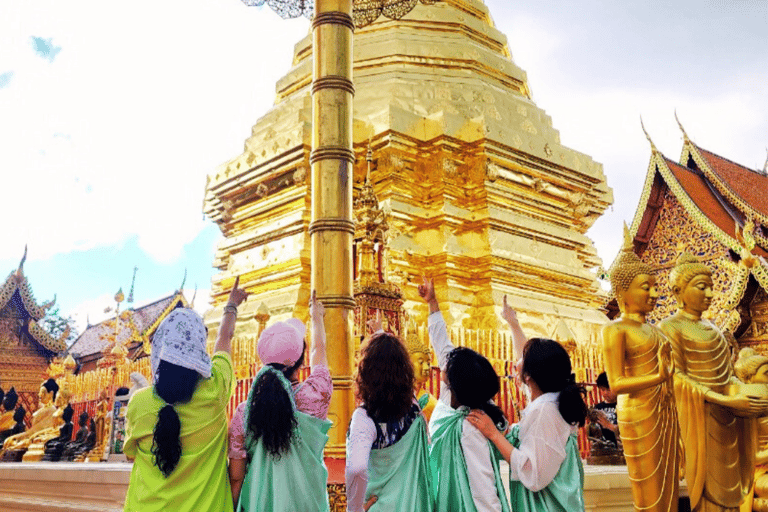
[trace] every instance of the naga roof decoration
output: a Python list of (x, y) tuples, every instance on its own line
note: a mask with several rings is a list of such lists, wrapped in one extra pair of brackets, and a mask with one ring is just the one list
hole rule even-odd
[[(181, 292), (177, 292), (172, 295), (133, 310), (127, 310), (120, 312), (120, 329), (115, 341), (120, 342), (125, 346), (138, 342), (143, 343), (147, 346), (151, 336), (168, 313), (178, 306), (188, 307), (188, 303)], [(113, 317), (102, 322), (88, 327), (70, 347), (68, 352), (77, 358), (81, 358), (102, 352), (108, 347), (115, 329), (115, 318)]]
[(723, 262), (732, 268), (731, 286), (723, 307), (723, 316), (717, 322), (723, 329), (734, 329), (739, 323), (740, 319), (736, 308), (744, 296), (751, 274), (762, 288), (768, 290), (768, 219), (768, 207), (762, 197), (763, 191), (768, 190), (768, 176), (740, 165), (695, 145), (680, 127), (684, 135), (684, 144), (679, 164), (665, 157), (648, 137), (652, 153), (641, 198), (630, 229), (638, 254), (642, 255), (656, 227), (664, 201), (665, 191), (669, 190), (687, 214), (699, 227), (741, 258), (741, 263)]

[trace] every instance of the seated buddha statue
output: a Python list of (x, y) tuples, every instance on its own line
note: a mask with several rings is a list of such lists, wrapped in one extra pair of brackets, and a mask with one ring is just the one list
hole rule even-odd
[(678, 508), (678, 496), (682, 449), (673, 389), (671, 359), (671, 345), (662, 331), (647, 322), (647, 315), (653, 311), (658, 297), (654, 269), (635, 256), (633, 240), (625, 225), (625, 243), (610, 275), (610, 281), (622, 315), (602, 328), (602, 351), (610, 387), (617, 395), (617, 414), (635, 509), (650, 512), (676, 512)]
[(43, 457), (46, 442), (59, 436), (59, 429), (64, 423), (64, 413), (69, 403), (71, 396), (71, 392), (68, 387), (64, 386), (58, 392), (55, 403), (57, 410), (53, 413), (52, 426), (46, 429), (40, 430), (33, 435), (29, 437), (29, 444), (27, 450), (22, 458), (22, 462), (33, 462), (40, 461)]
[[(757, 421), (757, 447), (755, 459), (755, 465), (754, 483), (740, 510), (745, 511), (768, 512), (768, 416), (760, 416)], [(750, 394), (759, 395), (761, 390), (764, 396), (768, 396), (768, 357), (757, 353), (753, 348), (743, 348), (739, 353), (734, 369), (737, 377), (743, 382), (752, 387)]]
[(669, 277), (671, 288), (678, 302), (678, 311), (660, 323), (660, 327), (672, 343), (672, 353), (675, 366), (674, 384), (678, 413), (686, 455), (686, 477), (692, 511), (728, 511), (740, 508), (750, 490), (754, 472), (756, 422), (755, 417), (768, 412), (768, 400), (745, 389), (734, 375), (730, 344), (722, 332), (711, 322), (702, 317), (713, 299), (712, 271), (691, 254), (681, 254)]
[(437, 402), (437, 399), (427, 391), (426, 386), (430, 376), (431, 358), (430, 348), (419, 339), (414, 327), (406, 337), (406, 346), (413, 364), (415, 380), (414, 381), (414, 390), (422, 410), (427, 420), (429, 420)]
[(91, 418), (89, 422), (89, 428), (85, 443), (79, 447), (74, 452), (74, 461), (79, 462), (84, 461), (89, 452), (95, 448), (97, 439), (96, 426), (93, 418)]
[(85, 443), (88, 435), (88, 429), (87, 425), (88, 421), (88, 412), (82, 412), (78, 419), (78, 424), (79, 428), (75, 436), (74, 440), (67, 442), (62, 454), (62, 458), (70, 461), (74, 459), (75, 452)]
[(18, 396), (14, 387), (11, 387), (2, 400), (2, 414), (0, 414), (0, 433), (11, 430), (16, 423), (14, 419), (15, 410), (18, 400)]
[(63, 452), (66, 445), (72, 438), (73, 429), (72, 418), (74, 412), (70, 404), (64, 409), (62, 416), (63, 423), (59, 429), (59, 435), (56, 437), (45, 442), (44, 447), (44, 455), (42, 460), (47, 461), (56, 462), (60, 460)]
[(26, 426), (24, 423), (24, 418), (26, 414), (24, 407), (20, 407), (14, 411), (13, 421), (15, 422), (12, 428), (4, 431), (0, 432), (0, 447), (3, 443), (8, 437), (24, 432), (26, 430)]
[(39, 407), (34, 413), (32, 419), (32, 423), (29, 429), (21, 433), (10, 436), (4, 441), (2, 453), (8, 451), (26, 450), (30, 443), (30, 438), (40, 431), (52, 427), (54, 420), (53, 416), (57, 409), (53, 403), (59, 391), (59, 387), (54, 379), (48, 379), (41, 385), (38, 396), (39, 398)]

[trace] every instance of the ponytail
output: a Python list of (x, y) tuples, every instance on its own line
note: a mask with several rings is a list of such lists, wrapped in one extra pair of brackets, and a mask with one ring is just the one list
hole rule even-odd
[[(261, 439), (266, 449), (276, 461), (288, 450), (294, 435), (294, 431), (298, 424), (291, 397), (281, 381), (282, 377), (275, 372), (267, 370), (262, 372), (254, 382), (249, 397), (249, 413), (247, 423), (246, 446), (250, 447)], [(278, 371), (293, 373), (297, 367), (287, 367), (272, 362), (269, 366)]]
[(570, 358), (566, 350), (557, 341), (541, 338), (531, 338), (524, 347), (523, 365), (522, 372), (530, 377), (536, 384), (542, 393), (559, 392), (558, 406), (560, 414), (568, 424), (583, 427), (588, 413), (588, 408), (585, 402), (586, 389), (575, 382), (575, 375), (571, 373), (572, 369)]
[(178, 464), (182, 453), (182, 449), (180, 436), (181, 428), (180, 418), (172, 405), (187, 402), (191, 399), (200, 376), (195, 370), (188, 369), (165, 361), (160, 361), (157, 373), (157, 381), (154, 387), (155, 393), (167, 404), (160, 409), (158, 416), (158, 420), (154, 430), (151, 452), (154, 458), (154, 462), (166, 478), (172, 473)]

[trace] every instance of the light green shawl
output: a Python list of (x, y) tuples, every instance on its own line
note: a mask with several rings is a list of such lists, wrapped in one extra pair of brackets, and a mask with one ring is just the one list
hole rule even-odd
[[(328, 473), (323, 460), (323, 451), (328, 439), (327, 433), (333, 422), (319, 419), (296, 410), (291, 385), (281, 372), (267, 365), (262, 368), (255, 378), (250, 391), (244, 417), (245, 421), (246, 445), (250, 460), (236, 511), (251, 512), (284, 512), (307, 511), (329, 512), (329, 505), (327, 490)], [(278, 461), (266, 450), (261, 439), (254, 443), (247, 436), (252, 394), (259, 378), (265, 371), (271, 371), (278, 375), (281, 383), (289, 394), (298, 425), (288, 450)]]

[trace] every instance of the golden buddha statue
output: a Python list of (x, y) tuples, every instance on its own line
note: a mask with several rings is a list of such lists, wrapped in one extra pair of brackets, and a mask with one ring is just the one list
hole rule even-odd
[(655, 286), (654, 270), (634, 254), (632, 239), (625, 225), (625, 244), (610, 276), (611, 284), (621, 312), (621, 317), (605, 325), (602, 330), (602, 349), (610, 387), (617, 395), (617, 417), (622, 436), (625, 457), (631, 483), (635, 511), (658, 512), (677, 511), (680, 470), (683, 456), (672, 383), (671, 347), (663, 332), (646, 322), (646, 315), (654, 309), (658, 295)]
[(3, 432), (12, 429), (16, 423), (14, 419), (15, 410), (18, 400), (18, 395), (13, 387), (8, 391), (4, 396), (2, 400), (2, 414), (0, 414), (0, 432)]
[(94, 423), (95, 437), (95, 447), (88, 453), (86, 460), (90, 462), (97, 462), (101, 460), (106, 449), (109, 438), (109, 430), (110, 426), (107, 421), (107, 416), (110, 410), (111, 406), (109, 399), (109, 395), (106, 390), (102, 390), (96, 408), (96, 413), (93, 419)]
[(406, 338), (406, 347), (409, 353), (413, 366), (415, 379), (414, 389), (423, 412), (427, 420), (429, 420), (437, 402), (436, 398), (428, 392), (425, 386), (430, 377), (431, 365), (431, 353), (429, 347), (419, 339), (414, 325), (410, 327)]
[[(741, 507), (742, 512), (754, 511), (759, 512), (768, 512), (768, 416), (758, 417), (757, 434), (757, 450), (755, 460), (756, 464), (754, 478), (753, 491), (748, 494)], [(757, 395), (762, 391), (762, 396), (768, 396), (768, 357), (758, 354), (753, 348), (745, 348), (740, 351), (734, 370), (736, 375), (742, 382), (747, 383), (753, 387), (752, 394)]]
[(40, 430), (32, 436), (29, 437), (28, 448), (22, 459), (23, 462), (36, 462), (41, 460), (45, 453), (45, 446), (47, 442), (60, 436), (60, 427), (66, 422), (63, 418), (65, 411), (69, 405), (72, 393), (68, 386), (65, 385), (60, 388), (55, 400), (56, 409), (52, 416), (52, 424), (50, 427)]
[(711, 303), (713, 292), (712, 271), (692, 254), (682, 254), (670, 274), (671, 289), (678, 301), (678, 311), (661, 322), (660, 327), (671, 341), (675, 371), (674, 386), (679, 418), (686, 452), (686, 475), (692, 511), (737, 511), (750, 491), (754, 472), (754, 465), (756, 425), (754, 417), (768, 410), (767, 399), (749, 396), (735, 378), (729, 342), (720, 330), (711, 322), (701, 317)]
[(24, 432), (8, 437), (3, 444), (3, 448), (2, 453), (10, 451), (26, 450), (30, 443), (31, 438), (39, 432), (52, 426), (54, 418), (53, 416), (57, 409), (53, 402), (59, 391), (59, 387), (54, 379), (47, 379), (40, 387), (38, 396), (40, 404), (38, 408), (33, 414), (31, 427)]

